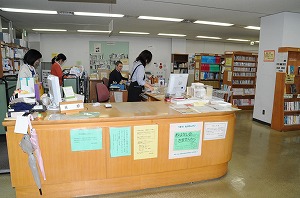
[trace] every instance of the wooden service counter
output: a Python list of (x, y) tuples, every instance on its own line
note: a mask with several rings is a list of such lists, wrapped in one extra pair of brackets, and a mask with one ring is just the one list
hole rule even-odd
[[(43, 197), (73, 197), (112, 193), (179, 184), (217, 178), (221, 177), (227, 173), (229, 162), (231, 158), (235, 124), (235, 111), (192, 114), (182, 114), (170, 108), (168, 103), (160, 101), (156, 102), (120, 103), (112, 103), (112, 108), (106, 108), (102, 105), (95, 107), (90, 104), (85, 104), (85, 112), (100, 112), (99, 118), (83, 118), (67, 117), (59, 119), (60, 114), (48, 111), (43, 118), (32, 122), (37, 132), (46, 175), (45, 182), (41, 177)], [(201, 139), (201, 155), (192, 157), (169, 159), (170, 124), (183, 123), (190, 123), (193, 122), (201, 122), (205, 123), (220, 122), (228, 122), (225, 139), (207, 140)], [(15, 121), (4, 121), (3, 125), (7, 127), (7, 142), (12, 184), (16, 191), (17, 197), (41, 197), (33, 179), (28, 163), (28, 156), (20, 148), (19, 143), (23, 135), (14, 133)], [(158, 132), (157, 157), (145, 159), (134, 159), (134, 126), (158, 125)], [(70, 130), (84, 128), (98, 128), (102, 128), (102, 149), (85, 151), (71, 151)], [(131, 133), (131, 152), (130, 156), (111, 157), (110, 146), (110, 127), (130, 127)], [(57, 120), (49, 120), (49, 115)], [(202, 138), (205, 131), (201, 128)]]

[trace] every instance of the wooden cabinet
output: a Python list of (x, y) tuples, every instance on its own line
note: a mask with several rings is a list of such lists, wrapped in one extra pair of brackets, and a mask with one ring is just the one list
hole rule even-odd
[(172, 73), (188, 73), (188, 54), (172, 54), (171, 57), (171, 63), (172, 67), (171, 69)]
[(258, 56), (256, 53), (243, 52), (239, 51), (229, 51), (225, 53), (225, 69), (223, 83), (226, 88), (224, 89), (230, 88), (233, 92), (233, 104), (237, 106), (241, 109), (253, 109), (254, 106), (256, 85), (257, 60)]
[(220, 71), (221, 57), (220, 55), (212, 54), (204, 54), (200, 53), (202, 54), (195, 54), (195, 62), (194, 81), (196, 82), (200, 82), (206, 85), (210, 85), (214, 87), (212, 88), (219, 89), (221, 85), (221, 73)]
[(271, 128), (280, 131), (300, 130), (300, 74), (299, 76), (300, 68), (300, 48), (282, 47), (278, 49), (278, 57), (281, 57), (277, 64), (285, 67), (285, 71), (279, 71), (283, 68), (277, 68), (276, 81), (274, 95), (273, 111), (272, 116)]

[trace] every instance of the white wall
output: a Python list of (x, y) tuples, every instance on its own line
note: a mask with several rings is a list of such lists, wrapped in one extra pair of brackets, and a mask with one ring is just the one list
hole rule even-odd
[(52, 53), (64, 53), (67, 57), (66, 67), (76, 65), (77, 62), (81, 62), (88, 72), (89, 70), (89, 41), (122, 41), (129, 42), (129, 56), (130, 70), (133, 62), (140, 52), (146, 49), (150, 50), (153, 54), (153, 59), (150, 65), (145, 69), (151, 72), (155, 71), (154, 63), (162, 63), (167, 65), (166, 77), (170, 74), (171, 56), (172, 52), (183, 53), (217, 53), (222, 54), (226, 51), (258, 51), (258, 45), (251, 46), (248, 44), (239, 44), (218, 42), (202, 41), (179, 39), (158, 38), (142, 37), (110, 37), (102, 35), (76, 34), (29, 34), (28, 38), (29, 42), (40, 42), (40, 50), (43, 56), (42, 61), (45, 62), (50, 62)]
[[(253, 114), (253, 118), (270, 124), (272, 119), (273, 106), (276, 75), (276, 55), (275, 56), (275, 62), (263, 62), (264, 50), (275, 50), (276, 53), (278, 52), (278, 47), (300, 47), (300, 39), (299, 37), (300, 27), (295, 24), (299, 24), (300, 18), (300, 14), (290, 13), (280, 13), (278, 14), (262, 17), (261, 21), (260, 40), (258, 62), (257, 78), (256, 87), (255, 104)], [(265, 109), (265, 114), (261, 113)]]

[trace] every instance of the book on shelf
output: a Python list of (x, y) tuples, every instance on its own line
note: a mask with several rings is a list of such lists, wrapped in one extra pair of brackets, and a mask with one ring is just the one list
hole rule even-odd
[(294, 66), (293, 65), (289, 65), (288, 68), (288, 75), (294, 75), (295, 73)]
[(296, 94), (297, 92), (296, 85), (295, 84), (291, 84), (290, 86), (291, 92), (292, 94)]

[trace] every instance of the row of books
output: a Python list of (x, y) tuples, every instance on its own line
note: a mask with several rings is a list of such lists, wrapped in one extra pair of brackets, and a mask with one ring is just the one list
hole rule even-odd
[(242, 60), (251, 61), (256, 61), (256, 58), (253, 56), (234, 56), (234, 60), (239, 60), (237, 61), (241, 60), (244, 61)]
[(233, 88), (232, 91), (233, 91), (233, 95), (255, 95), (255, 89), (253, 88)]
[(245, 71), (252, 72), (256, 72), (256, 68), (252, 68), (238, 67), (234, 67), (234, 70), (232, 71), (244, 71), (247, 72)]
[(256, 73), (252, 72), (253, 73), (239, 72), (233, 72), (233, 76), (240, 77), (255, 77), (256, 75)]
[(201, 71), (214, 72), (219, 72), (220, 70), (220, 66), (215, 64), (201, 64)]
[(284, 117), (284, 123), (285, 125), (289, 125), (300, 124), (300, 115), (287, 115), (285, 116)]
[(219, 80), (219, 73), (204, 72), (201, 72), (200, 79), (203, 80)]
[(253, 106), (255, 101), (255, 99), (234, 99), (233, 102), (234, 105), (239, 106)]
[(284, 102), (284, 111), (299, 111), (300, 109), (300, 101), (297, 101), (293, 102)]
[(256, 66), (256, 63), (242, 62), (234, 62), (234, 66), (241, 66), (254, 67)]
[(232, 82), (233, 84), (248, 85), (253, 85), (254, 83), (254, 81), (252, 80), (233, 80)]
[(221, 61), (221, 57), (219, 56), (202, 56), (201, 58), (201, 62), (204, 63), (208, 63), (219, 64)]

